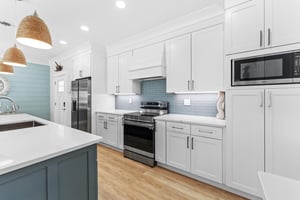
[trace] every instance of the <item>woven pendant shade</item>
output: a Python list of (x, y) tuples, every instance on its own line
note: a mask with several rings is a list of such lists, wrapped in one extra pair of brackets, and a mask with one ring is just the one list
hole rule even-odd
[(6, 50), (6, 52), (4, 54), (2, 62), (7, 65), (22, 67), (26, 67), (26, 60), (24, 55), (22, 51), (15, 46), (17, 45), (14, 45), (14, 46)]
[(36, 10), (33, 15), (27, 16), (21, 21), (18, 27), (16, 37), (18, 42), (27, 46), (28, 46), (41, 49), (51, 49), (52, 47), (52, 43), (51, 36), (49, 30), (47, 26), (42, 19), (37, 16)]
[(12, 66), (3, 64), (0, 60), (0, 73), (7, 74), (14, 74), (14, 70)]

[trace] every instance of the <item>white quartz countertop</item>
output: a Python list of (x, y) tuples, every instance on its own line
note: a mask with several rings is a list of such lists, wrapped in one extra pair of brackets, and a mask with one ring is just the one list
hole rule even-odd
[(226, 122), (225, 120), (221, 120), (211, 117), (196, 116), (192, 115), (173, 114), (166, 114), (168, 115), (164, 115), (156, 117), (154, 118), (157, 120), (167, 121), (174, 122), (186, 123), (203, 125), (210, 126), (219, 127), (223, 128), (226, 126)]
[(0, 116), (0, 124), (8, 124), (29, 121), (35, 120), (36, 121), (47, 125), (41, 126), (0, 132), (0, 175), (37, 163), (48, 159), (62, 155), (66, 153), (86, 147), (100, 142), (102, 138), (98, 136), (77, 130), (61, 125), (36, 117), (26, 114), (15, 114), (11, 115), (4, 115)]
[(98, 113), (104, 113), (108, 114), (121, 115), (121, 116), (128, 113), (136, 112), (138, 111), (128, 110), (114, 109), (116, 110), (99, 110), (95, 112)]

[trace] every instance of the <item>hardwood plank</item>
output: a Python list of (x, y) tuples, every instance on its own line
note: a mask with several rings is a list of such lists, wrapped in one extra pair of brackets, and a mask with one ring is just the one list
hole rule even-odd
[(228, 192), (214, 187), (198, 181), (159, 167), (152, 168), (129, 159), (123, 157), (122, 153), (116, 151), (98, 144), (98, 164), (99, 200), (158, 200), (243, 200), (243, 198)]

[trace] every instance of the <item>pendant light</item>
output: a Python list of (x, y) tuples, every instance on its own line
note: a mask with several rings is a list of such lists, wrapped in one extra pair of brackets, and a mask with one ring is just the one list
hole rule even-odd
[(5, 74), (14, 74), (14, 70), (12, 66), (3, 64), (0, 60), (0, 73)]
[(34, 14), (23, 18), (18, 27), (16, 35), (17, 41), (24, 45), (36, 48), (43, 49), (51, 49), (52, 47), (52, 42), (50, 33), (48, 28), (44, 21), (40, 18), (38, 16), (36, 11), (34, 11)]
[(6, 50), (4, 54), (2, 62), (3, 62), (3, 64), (14, 66), (22, 67), (26, 67), (26, 61), (25, 57), (23, 53), (20, 49), (17, 48), (16, 43), (14, 46)]

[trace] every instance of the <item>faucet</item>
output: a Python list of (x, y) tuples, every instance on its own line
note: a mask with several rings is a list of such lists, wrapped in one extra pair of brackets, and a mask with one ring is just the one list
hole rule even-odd
[[(5, 96), (0, 96), (0, 100), (3, 99), (7, 100), (11, 102), (11, 111), (10, 109), (9, 113), (16, 113), (19, 109), (19, 107), (13, 99), (9, 97)], [(1, 108), (1, 103), (0, 106)]]

